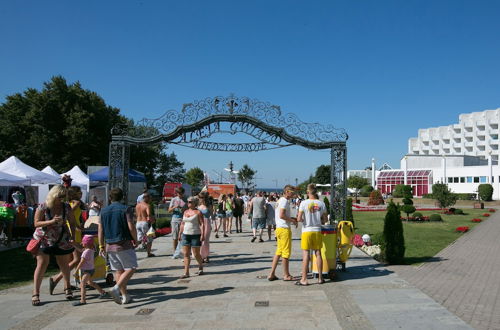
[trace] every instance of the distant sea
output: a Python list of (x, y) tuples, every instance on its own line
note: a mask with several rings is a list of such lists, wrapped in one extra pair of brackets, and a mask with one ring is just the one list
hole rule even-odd
[(262, 188), (258, 187), (257, 189), (256, 187), (256, 191), (273, 192), (275, 192), (282, 193), (283, 189), (281, 188)]

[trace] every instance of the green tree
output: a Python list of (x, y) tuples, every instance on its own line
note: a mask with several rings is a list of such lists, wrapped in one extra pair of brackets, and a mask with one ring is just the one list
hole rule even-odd
[(437, 200), (441, 208), (446, 208), (455, 204), (457, 200), (457, 195), (451, 192), (451, 191), (445, 183), (437, 183), (432, 185), (432, 194), (434, 199)]
[(315, 183), (322, 184), (330, 184), (331, 174), (331, 166), (329, 165), (320, 165), (316, 170), (315, 176), (314, 177)]
[(405, 249), (405, 245), (403, 229), (403, 225), (401, 219), (400, 212), (397, 206), (391, 201), (388, 206), (386, 215), (384, 221), (384, 227), (383, 231), (384, 241), (384, 252), (383, 250), (384, 259), (390, 264), (402, 264), (404, 260)]
[(478, 187), (478, 194), (479, 198), (483, 201), (492, 201), (493, 192), (494, 190), (492, 185), (490, 184), (480, 184)]
[(413, 205), (413, 199), (412, 201), (413, 195), (413, 189), (411, 186), (407, 185), (401, 185), (401, 193), (403, 198), (402, 202), (403, 202), (401, 209), (407, 216), (407, 220), (409, 219), (409, 215), (414, 212), (416, 211), (416, 209)]
[(187, 171), (185, 176), (186, 178), (186, 182), (195, 188), (199, 188), (201, 185), (203, 181), (204, 177), (204, 173), (200, 168), (196, 167), (194, 167)]
[(0, 160), (15, 155), (33, 167), (40, 168), (50, 165), (58, 172), (66, 171), (75, 165), (79, 165), (84, 170), (90, 165), (106, 165), (108, 161), (108, 151), (111, 138), (111, 129), (114, 125), (127, 123), (127, 119), (119, 114), (119, 109), (107, 105), (101, 97), (94, 92), (83, 89), (79, 82), (68, 84), (62, 76), (56, 76), (44, 84), (42, 90), (30, 88), (21, 93), (17, 93), (6, 97), (6, 101), (0, 105), (0, 141)]
[(361, 188), (364, 186), (369, 184), (368, 180), (359, 176), (355, 175), (351, 176), (347, 179), (347, 187), (355, 190), (355, 199), (357, 203), (358, 201), (358, 194)]
[(370, 185), (366, 185), (362, 187), (360, 191), (360, 195), (363, 197), (369, 197), (370, 193), (375, 189)]
[(238, 173), (238, 179), (241, 183), (242, 184), (242, 188), (247, 189), (249, 188), (250, 184), (253, 180), (257, 171), (256, 171), (251, 168), (246, 164), (244, 164)]
[(384, 203), (384, 201), (382, 195), (379, 190), (373, 190), (370, 194), (369, 198), (368, 205), (383, 205)]
[(403, 190), (404, 184), (396, 184), (391, 194), (393, 198), (402, 198), (404, 193)]
[(348, 198), (346, 201), (346, 221), (351, 221), (354, 227), (354, 219), (352, 207), (353, 201), (351, 198)]

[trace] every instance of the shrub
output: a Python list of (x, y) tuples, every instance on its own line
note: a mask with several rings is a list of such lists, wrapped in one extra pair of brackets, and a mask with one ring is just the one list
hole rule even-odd
[(490, 208), (488, 211), (488, 212), (493, 213), (497, 210)]
[(433, 194), (431, 193), (429, 194), (424, 194), (423, 193), (422, 198), (430, 199), (434, 199)]
[(404, 184), (397, 184), (394, 188), (392, 192), (392, 196), (395, 198), (402, 198), (404, 193), (403, 190)]
[(489, 217), (491, 215), (489, 213), (485, 213), (481, 216), (485, 217)]
[(475, 218), (470, 221), (472, 222), (481, 222), (482, 220), (478, 218)]
[(403, 193), (403, 201), (402, 199), (403, 204), (408, 205), (413, 205), (413, 200), (412, 202), (413, 194), (413, 188), (409, 185), (403, 185), (402, 189)]
[(370, 193), (375, 189), (370, 185), (366, 185), (362, 187), (360, 191), (360, 195), (363, 197), (369, 197)]
[(416, 211), (416, 208), (412, 205), (402, 205), (401, 207), (401, 211), (407, 214), (407, 218), (409, 218), (409, 214), (410, 214)]
[(352, 208), (352, 204), (353, 202), (351, 198), (348, 198), (346, 202), (346, 219), (344, 220), (351, 221), (353, 225), (354, 227), (354, 220)]
[(370, 193), (370, 194), (368, 205), (383, 205), (384, 203), (383, 197), (382, 196), (379, 190), (375, 190)]
[(442, 217), (438, 214), (431, 214), (429, 217), (429, 221), (442, 221)]
[(455, 209), (454, 212), (455, 215), (464, 215), (464, 214), (463, 210), (459, 209)]
[(413, 216), (415, 219), (419, 219), (423, 218), (423, 214), (419, 212), (415, 212), (414, 211)]
[(383, 232), (385, 244), (385, 248), (382, 254), (385, 260), (390, 264), (400, 264), (404, 262), (405, 245), (402, 222), (400, 216), (400, 212), (397, 206), (391, 201), (388, 206), (386, 215), (384, 221), (384, 228)]
[(479, 198), (483, 201), (490, 201), (492, 200), (493, 190), (494, 190), (492, 185), (490, 184), (480, 184), (478, 187), (478, 194)]
[(155, 227), (159, 229), (162, 228), (170, 227), (170, 219), (162, 218), (156, 220)]
[(373, 245), (378, 245), (382, 247), (386, 246), (385, 245), (385, 242), (383, 232), (379, 232), (371, 236), (371, 240)]
[(474, 200), (475, 198), (475, 194), (463, 193), (456, 193), (457, 199), (460, 200)]
[(323, 200), (324, 203), (327, 211), (327, 214), (330, 214), (330, 202), (327, 196), (325, 196)]
[(434, 197), (438, 202), (441, 208), (446, 208), (455, 204), (457, 199), (457, 195), (451, 192), (446, 184), (442, 183), (437, 183), (432, 185), (432, 193)]

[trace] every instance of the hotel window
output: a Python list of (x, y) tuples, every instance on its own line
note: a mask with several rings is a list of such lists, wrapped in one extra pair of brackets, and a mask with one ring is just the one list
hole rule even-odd
[(480, 182), (480, 178), (478, 177), (474, 177), (474, 183), (479, 183)]
[(460, 177), (460, 183), (465, 183), (466, 182), (465, 179), (467, 178), (463, 177)]
[(494, 183), (494, 176), (492, 176), (491, 179), (491, 183)]
[(487, 181), (487, 177), (485, 176), (481, 176), (480, 179), (481, 184), (482, 183), (486, 183)]
[(459, 177), (454, 177), (453, 179), (453, 183), (459, 183)]
[(472, 183), (473, 182), (473, 178), (471, 177), (467, 177), (467, 183)]
[(451, 177), (446, 178), (448, 179), (448, 183), (453, 183), (453, 178)]

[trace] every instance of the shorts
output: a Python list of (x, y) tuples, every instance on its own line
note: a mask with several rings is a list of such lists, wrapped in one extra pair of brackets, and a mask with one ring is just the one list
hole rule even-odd
[(217, 212), (217, 218), (225, 218), (226, 217), (226, 213), (224, 212), (220, 213), (222, 212)]
[(266, 225), (266, 218), (253, 218), (252, 221), (252, 228), (255, 229), (265, 229)]
[(115, 252), (108, 252), (107, 254), (110, 265), (113, 271), (119, 271), (132, 269), (136, 269), (138, 266), (137, 261), (137, 257), (134, 249), (128, 249), (124, 250)]
[(301, 249), (304, 250), (320, 250), (322, 247), (322, 236), (321, 232), (317, 231), (313, 231), (315, 232), (303, 232), (301, 236)]
[(153, 238), (147, 236), (147, 233), (150, 228), (150, 224), (146, 221), (139, 221), (138, 223), (137, 221), (136, 228), (137, 232), (138, 242), (144, 242), (151, 243), (153, 240)]
[(182, 234), (182, 246), (200, 247), (201, 245), (201, 234), (191, 235)]
[(233, 212), (231, 211), (226, 211), (226, 217), (233, 217)]
[(243, 216), (243, 212), (242, 211), (234, 210), (233, 215), (235, 217), (241, 217)]
[(276, 225), (275, 218), (273, 217), (270, 217), (266, 218), (266, 225), (268, 226), (272, 226)]
[(283, 258), (289, 259), (291, 255), (292, 234), (291, 229), (285, 228), (276, 228), (275, 234), (277, 238), (277, 247), (275, 255), (280, 256)]
[(50, 255), (56, 255), (54, 256), (63, 255), (67, 255), (73, 253), (73, 252), (75, 249), (74, 248), (68, 249), (62, 249), (58, 246), (51, 246), (43, 248), (39, 249), (45, 254)]
[(171, 226), (172, 232), (171, 230), (172, 236), (172, 237), (174, 240), (178, 240), (179, 235), (180, 227), (182, 220), (180, 219), (176, 219), (171, 221)]
[(88, 275), (93, 276), (95, 272), (95, 269), (92, 269), (84, 270), (82, 268), (81, 272), (82, 274), (82, 278), (84, 274), (90, 274)]

